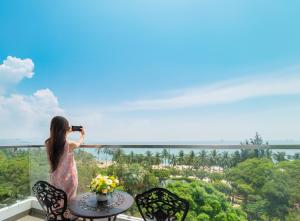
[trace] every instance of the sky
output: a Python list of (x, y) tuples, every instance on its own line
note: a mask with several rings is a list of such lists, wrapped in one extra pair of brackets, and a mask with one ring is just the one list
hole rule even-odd
[(14, 1), (2, 0), (0, 7), (0, 140), (17, 139), (41, 144), (49, 135), (49, 124), (52, 117), (58, 115), (64, 115), (72, 125), (83, 125), (86, 129), (86, 143), (220, 143), (225, 142), (234, 144), (254, 136), (256, 132), (271, 143), (281, 142), (292, 143), (300, 141), (300, 1), (253, 0), (249, 1), (232, 0), (222, 1), (200, 0), (176, 1), (178, 0), (124, 1), (72, 0), (58, 1), (18, 0)]

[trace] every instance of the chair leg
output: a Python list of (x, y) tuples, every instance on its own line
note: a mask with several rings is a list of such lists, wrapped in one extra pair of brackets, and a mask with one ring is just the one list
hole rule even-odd
[[(116, 221), (117, 216), (114, 216), (113, 219), (113, 221)], [(108, 217), (108, 221), (111, 221), (112, 219), (112, 217)]]

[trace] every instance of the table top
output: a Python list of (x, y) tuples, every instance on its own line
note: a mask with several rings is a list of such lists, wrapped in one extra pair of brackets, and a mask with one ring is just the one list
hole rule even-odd
[(78, 195), (74, 200), (70, 201), (69, 206), (69, 210), (75, 215), (79, 217), (88, 218), (104, 218), (111, 217), (115, 216), (124, 212), (130, 208), (134, 202), (134, 200), (132, 196), (125, 192), (117, 190), (116, 189), (113, 193), (108, 196), (108, 200), (105, 202), (98, 202), (96, 198), (96, 193), (83, 193)]

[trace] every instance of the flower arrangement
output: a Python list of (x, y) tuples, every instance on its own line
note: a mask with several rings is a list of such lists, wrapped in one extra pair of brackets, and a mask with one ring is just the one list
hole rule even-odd
[(93, 178), (90, 185), (90, 189), (91, 191), (96, 193), (97, 194), (106, 194), (114, 191), (117, 186), (119, 185), (119, 181), (116, 177), (112, 176), (104, 176), (100, 174), (95, 178)]

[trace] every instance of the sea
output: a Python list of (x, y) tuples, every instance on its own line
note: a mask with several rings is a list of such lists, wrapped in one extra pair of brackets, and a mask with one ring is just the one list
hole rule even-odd
[[(110, 160), (112, 157), (104, 153), (104, 147), (107, 147), (111, 149), (121, 148), (125, 154), (130, 154), (132, 151), (136, 154), (144, 154), (148, 151), (151, 151), (153, 154), (157, 153), (161, 153), (165, 149), (172, 155), (178, 155), (181, 150), (186, 154), (190, 153), (192, 150), (196, 154), (204, 150), (209, 151), (215, 150), (219, 153), (226, 152), (230, 153), (229, 154), (241, 149), (240, 143), (235, 141), (227, 142), (221, 141), (215, 142), (209, 141), (211, 142), (198, 142), (198, 144), (193, 143), (187, 144), (175, 143), (171, 144), (165, 143), (150, 143), (136, 144), (138, 143), (130, 144), (128, 143), (124, 145), (117, 144), (101, 145), (100, 152), (98, 148), (79, 148), (79, 150), (83, 150), (90, 153), (100, 160)], [(280, 152), (285, 152), (287, 156), (292, 156), (296, 153), (300, 153), (300, 142), (291, 141), (287, 142), (279, 141), (271, 143), (268, 147), (273, 153)], [(10, 139), (12, 140), (5, 139), (0, 139), (0, 148), (11, 147), (16, 146), (20, 147), (24, 146), (37, 144), (39, 142), (26, 141), (18, 139)], [(100, 142), (93, 142), (93, 144), (98, 143), (102, 143)], [(246, 148), (255, 148), (249, 146)]]
[[(156, 152), (157, 153), (162, 153), (163, 149), (166, 149), (170, 155), (178, 155), (180, 151), (182, 151), (186, 154), (190, 154), (192, 150), (195, 154), (197, 154), (203, 150), (207, 151), (208, 153), (214, 150), (216, 150), (218, 153), (227, 152), (230, 154), (234, 153), (236, 151), (242, 149), (240, 148), (230, 148), (230, 146), (227, 148), (219, 148), (215, 146), (213, 146), (210, 148), (205, 148), (208, 146), (204, 146), (200, 145), (195, 147), (183, 146), (182, 147), (177, 145), (173, 146), (171, 145), (167, 145), (164, 147), (158, 147), (152, 146), (142, 147), (143, 145), (140, 147), (135, 146), (133, 147), (126, 145), (125, 147), (119, 146), (111, 146), (110, 148), (113, 150), (117, 148), (121, 148), (124, 154), (129, 154), (132, 152), (135, 154), (143, 154), (145, 155), (147, 151), (150, 151), (154, 156)], [(112, 157), (104, 153), (104, 148), (100, 148), (100, 152), (98, 148), (80, 148), (80, 150), (83, 150), (90, 153), (100, 160), (110, 160)], [(269, 148), (272, 152), (273, 153), (281, 152), (285, 152), (286, 156), (292, 156), (297, 153), (299, 153), (300, 155), (300, 147), (298, 148), (293, 148), (289, 149), (284, 148), (280, 149), (274, 148)]]

